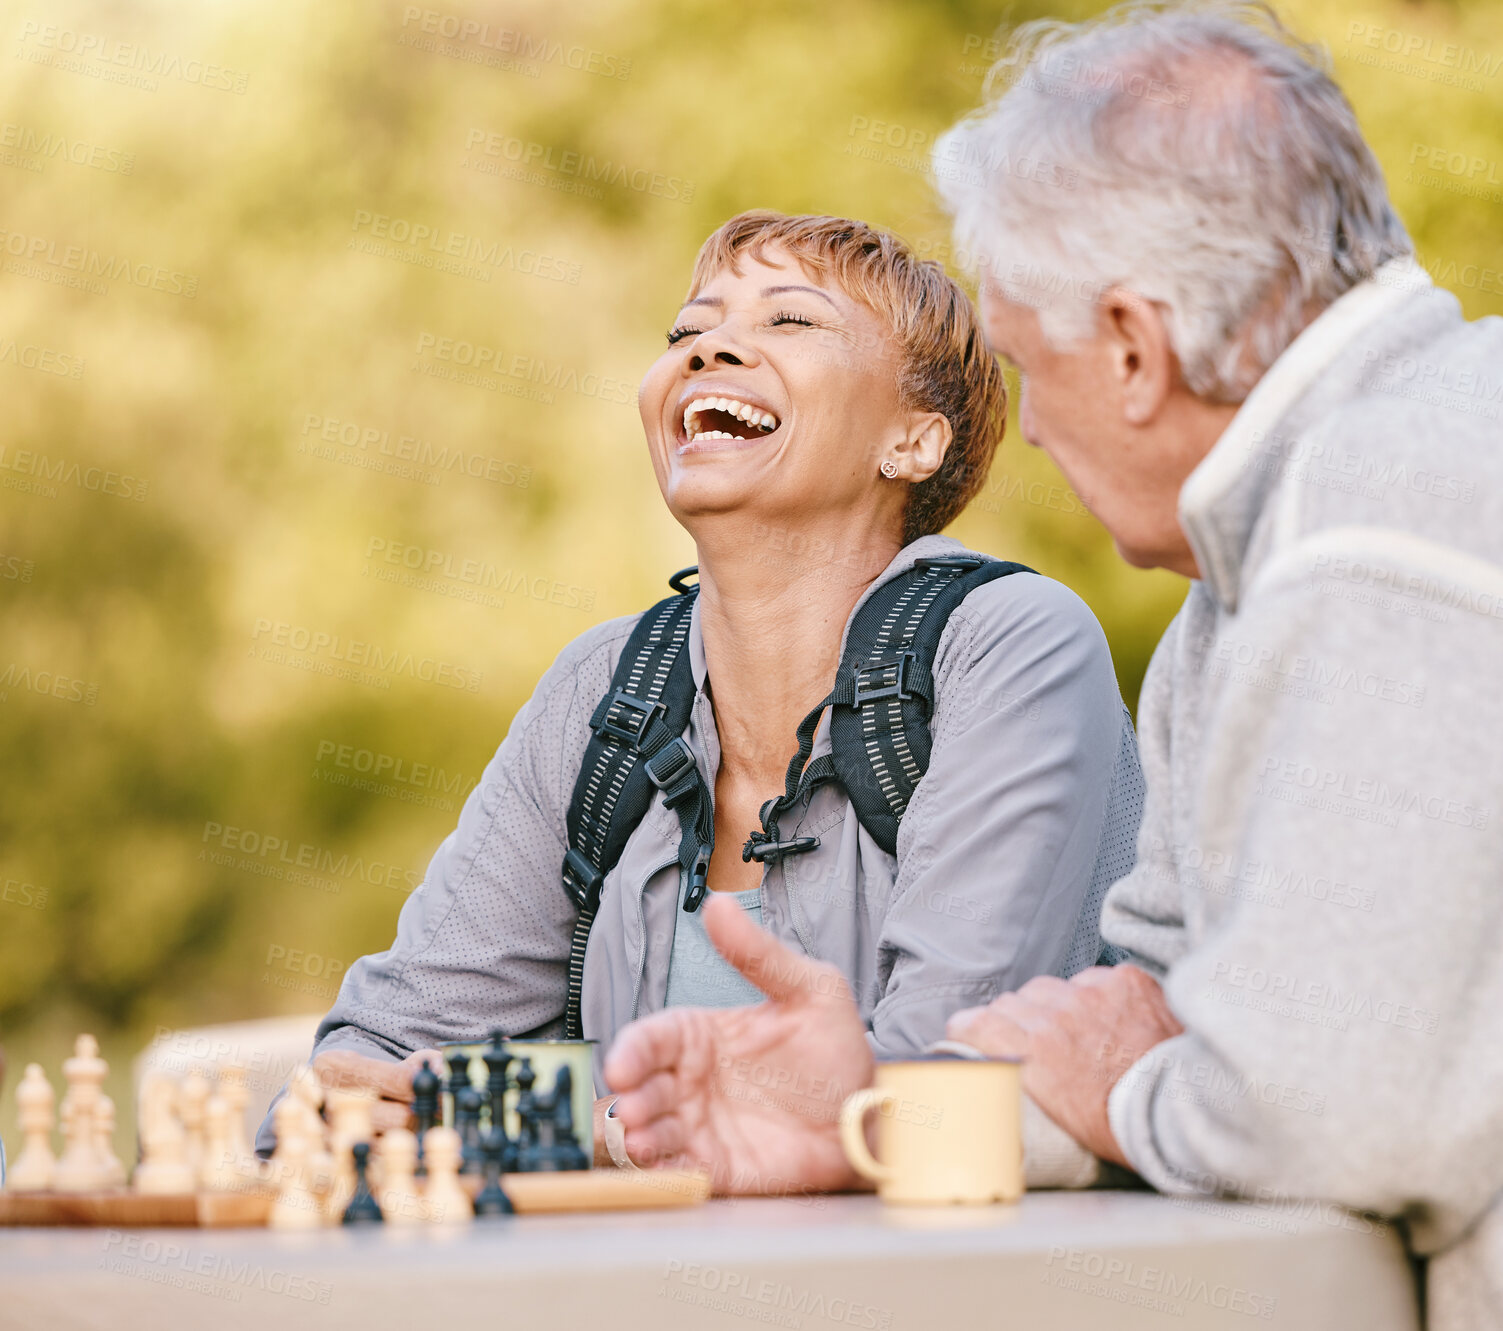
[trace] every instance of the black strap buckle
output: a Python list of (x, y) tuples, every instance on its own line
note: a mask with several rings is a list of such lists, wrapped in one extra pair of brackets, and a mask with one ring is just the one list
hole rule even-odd
[[(640, 748), (642, 739), (655, 717), (666, 715), (666, 705), (661, 702), (648, 702), (627, 693), (622, 689), (616, 689), (603, 703), (591, 723), (598, 734), (608, 734), (630, 744), (635, 748)], [(619, 710), (621, 717), (613, 716)]]
[(693, 753), (683, 737), (677, 737), (646, 762), (644, 766), (651, 780), (659, 789), (666, 790), (675, 785), (690, 772), (697, 770)]
[(988, 561), (982, 557), (973, 555), (961, 556), (918, 558), (913, 565), (915, 570), (926, 571), (930, 569), (952, 569), (960, 571), (968, 571), (981, 566)]
[(572, 847), (566, 853), (563, 865), (563, 880), (565, 889), (579, 911), (598, 909), (603, 876), (588, 858)]
[(710, 847), (701, 846), (697, 851), (690, 870), (689, 881), (683, 909), (691, 913), (698, 909), (707, 893), (707, 875), (712, 852)]
[[(902, 701), (908, 701), (914, 696), (905, 689), (907, 669), (916, 662), (915, 652), (907, 649), (896, 656), (885, 658), (854, 669), (854, 694), (852, 706), (858, 708), (867, 702), (889, 697), (895, 697)], [(866, 683), (867, 678), (889, 670), (893, 672), (891, 679), (881, 679), (874, 683)]]
[(688, 584), (683, 580), (690, 575), (695, 575), (697, 580), (698, 569), (696, 565), (684, 568), (671, 575), (668, 581), (670, 588), (677, 593), (686, 594), (697, 589), (698, 583)]
[(760, 863), (771, 862), (776, 863), (788, 855), (805, 853), (818, 847), (820, 842), (818, 837), (798, 837), (783, 841), (753, 833), (743, 848), (743, 862), (755, 860)]

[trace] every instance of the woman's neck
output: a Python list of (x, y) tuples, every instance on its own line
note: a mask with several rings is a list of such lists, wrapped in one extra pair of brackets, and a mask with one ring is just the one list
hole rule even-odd
[(727, 514), (727, 519), (695, 532), (699, 561), (700, 623), (721, 751), (721, 772), (780, 787), (799, 722), (833, 687), (843, 630), (856, 602), (902, 548), (897, 536), (851, 526), (843, 530), (780, 529)]

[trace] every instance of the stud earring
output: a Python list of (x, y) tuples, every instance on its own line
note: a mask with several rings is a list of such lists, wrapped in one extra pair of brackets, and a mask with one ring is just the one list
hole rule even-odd
[(898, 471), (897, 463), (893, 459), (888, 459), (881, 462), (879, 469), (882, 475), (889, 479), (895, 478)]

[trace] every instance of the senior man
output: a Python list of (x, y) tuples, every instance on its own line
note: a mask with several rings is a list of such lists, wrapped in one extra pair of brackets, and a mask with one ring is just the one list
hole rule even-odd
[[(1029, 984), (952, 1018), (948, 1033), (992, 1053), (1025, 1055), (1030, 1183), (1085, 1185), (1107, 1161), (1169, 1193), (1322, 1199), (1402, 1219), (1415, 1252), (1428, 1255), (1431, 1326), (1475, 1326), (1503, 1306), (1503, 892), (1503, 707), (1496, 679), (1503, 646), (1503, 320), (1469, 323), (1418, 266), (1351, 109), (1319, 59), (1260, 7), (1212, 3), (1166, 9), (1131, 7), (1092, 24), (1030, 26), (1004, 58), (994, 99), (939, 143), (934, 167), (964, 246), (980, 258), (987, 336), (1022, 373), (1021, 429), (1056, 461), (1131, 564), (1170, 568), (1195, 580), (1145, 679), (1139, 723), (1148, 793), (1137, 868), (1109, 891), (1102, 930), (1130, 964)], [(667, 1012), (627, 1030), (605, 1064), (632, 1157), (706, 1160), (748, 1188), (764, 1177), (822, 1187), (855, 1186), (832, 1129), (840, 1093), (870, 1079), (872, 1061), (838, 976), (784, 949), (718, 903), (705, 920), (718, 944), (773, 1001), (734, 1013)]]

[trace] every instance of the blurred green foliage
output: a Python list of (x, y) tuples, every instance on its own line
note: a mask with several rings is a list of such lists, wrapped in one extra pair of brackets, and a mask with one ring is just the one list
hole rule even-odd
[[(590, 623), (647, 606), (693, 549), (662, 507), (641, 444), (633, 387), (658, 350), (702, 238), (729, 214), (754, 206), (855, 215), (898, 230), (941, 259), (949, 249), (926, 169), (933, 137), (976, 102), (998, 25), (1047, 12), (1077, 18), (1099, 5), (915, 0), (766, 0), (752, 8), (686, 3), (220, 0), (36, 0), (7, 11), (0, 119), (0, 393), (0, 594), (5, 626), (0, 823), (0, 1031), (13, 1061), (39, 1056), (54, 1074), (73, 1031), (92, 1025), (119, 1063), (160, 1024), (191, 1025), (328, 1006), (342, 965), (390, 940), (398, 908), (543, 667)], [(1497, 238), (1503, 215), (1503, 5), (1314, 0), (1290, 15), (1304, 33), (1327, 41), (1425, 260), (1475, 317), (1501, 309)], [(953, 531), (980, 548), (1037, 565), (1082, 593), (1106, 626), (1129, 702), (1185, 583), (1127, 568), (1042, 455), (1009, 432), (986, 491)], [(500, 349), (478, 385), (448, 377), (465, 355), (444, 340)], [(419, 581), (381, 558), (399, 546), (441, 566)], [(273, 960), (295, 949), (334, 961), (314, 977)], [(342, 784), (385, 755), (384, 793)], [(480, 600), (470, 576), (501, 578)], [(369, 680), (329, 675), (353, 660)], [(1487, 170), (1446, 170), (1455, 153)]]

